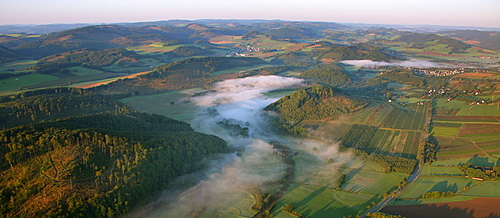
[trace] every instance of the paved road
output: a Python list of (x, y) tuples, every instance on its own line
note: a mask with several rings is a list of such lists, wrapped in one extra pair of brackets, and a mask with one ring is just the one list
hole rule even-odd
[(408, 180), (408, 184), (402, 189), (398, 191), (397, 192), (394, 196), (390, 196), (383, 201), (376, 205), (366, 212), (364, 213), (360, 216), (361, 218), (366, 217), (366, 216), (368, 213), (372, 213), (380, 211), (381, 209), (387, 205), (394, 199), (400, 196), (410, 185), (412, 183), (417, 180), (421, 172), (422, 166), (422, 164), (418, 164), (416, 168), (412, 174), (410, 176)]

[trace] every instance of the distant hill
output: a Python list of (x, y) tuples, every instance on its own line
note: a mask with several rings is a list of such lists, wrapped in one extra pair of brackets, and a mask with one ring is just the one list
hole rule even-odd
[(410, 44), (414, 48), (422, 49), (433, 45), (429, 42), (441, 43), (447, 45), (447, 47), (451, 49), (450, 54), (456, 53), (464, 50), (471, 47), (471, 46), (459, 40), (451, 38), (439, 36), (435, 34), (408, 33), (403, 35), (395, 40), (396, 41), (405, 42)]
[(154, 70), (148, 73), (140, 75), (134, 79), (121, 80), (96, 88), (97, 91), (103, 93), (132, 93), (139, 94), (163, 92), (171, 90), (177, 90), (189, 88), (205, 86), (218, 79), (218, 77), (211, 74), (217, 71), (225, 70), (239, 67), (243, 67), (266, 64), (266, 62), (258, 58), (244, 57), (203, 57), (201, 58), (191, 58), (159, 66)]
[(369, 45), (364, 43), (352, 45), (336, 45), (325, 43), (320, 43), (321, 47), (315, 48), (312, 53), (313, 56), (320, 60), (322, 59), (343, 60), (363, 60), (384, 61), (388, 61), (402, 59), (392, 52), (376, 46)]
[(12, 50), (0, 45), (0, 63), (4, 63), (5, 62), (17, 60), (23, 58), (23, 56), (19, 54)]
[(321, 38), (322, 34), (321, 33), (310, 28), (300, 27), (283, 27), (281, 28), (275, 29), (265, 32), (264, 33), (274, 38), (283, 39), (304, 39), (317, 38)]
[(448, 37), (455, 37), (460, 39), (464, 41), (468, 41), (471, 44), (475, 44), (483, 48), (484, 48), (492, 50), (500, 51), (500, 32), (487, 31), (469, 30), (454, 30), (456, 31), (451, 31), (441, 32), (438, 34), (442, 34)]

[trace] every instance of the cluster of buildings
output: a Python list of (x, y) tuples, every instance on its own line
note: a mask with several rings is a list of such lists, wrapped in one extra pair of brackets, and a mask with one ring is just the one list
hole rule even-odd
[(460, 68), (456, 69), (445, 70), (423, 69), (411, 69), (414, 74), (417, 75), (421, 75), (440, 76), (450, 76), (465, 72), (464, 69), (465, 68)]

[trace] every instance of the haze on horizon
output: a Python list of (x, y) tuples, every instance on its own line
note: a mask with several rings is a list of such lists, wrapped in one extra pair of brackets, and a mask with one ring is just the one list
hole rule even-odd
[(473, 1), (461, 0), (409, 0), (405, 1), (387, 0), (235, 0), (90, 0), (0, 0), (0, 25), (13, 24), (44, 24), (67, 23), (104, 23), (137, 22), (179, 19), (193, 20), (198, 19), (273, 19), (303, 21), (321, 21), (345, 23), (360, 23), (383, 24), (467, 26), (490, 27), (500, 27), (500, 0), (477, 0)]

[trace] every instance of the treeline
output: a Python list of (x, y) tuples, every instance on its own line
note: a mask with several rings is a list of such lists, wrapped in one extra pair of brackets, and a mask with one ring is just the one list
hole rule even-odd
[(47, 89), (24, 92), (19, 94), (0, 97), (0, 128), (4, 129), (36, 122), (53, 120), (65, 118), (71, 116), (76, 116), (100, 113), (110, 111), (129, 111), (129, 107), (122, 103), (104, 96), (85, 90), (73, 88), (55, 88), (51, 89)]
[(434, 191), (430, 191), (432, 192), (428, 192), (421, 197), (421, 198), (428, 199), (436, 198), (449, 197), (454, 197), (455, 195), (456, 194), (450, 191), (444, 192)]
[(398, 173), (411, 174), (414, 170), (416, 166), (417, 162), (417, 160), (416, 159), (412, 159), (386, 155), (373, 153), (368, 156), (368, 160), (371, 160), (378, 164), (384, 168), (386, 172), (394, 172)]
[(395, 215), (387, 214), (379, 212), (375, 212), (377, 213), (370, 213), (366, 214), (366, 216), (364, 217), (371, 218), (406, 218), (403, 216), (399, 215)]
[(500, 180), (499, 174), (500, 175), (499, 169), (500, 171), (500, 167), (493, 167), (495, 168), (487, 167), (475, 166), (470, 163), (465, 163), (467, 164), (457, 166), (457, 168), (461, 171), (464, 176), (476, 178), (480, 178), (486, 180)]
[(206, 77), (210, 76), (213, 72), (239, 67), (258, 65), (268, 63), (259, 58), (241, 57), (203, 57), (201, 58), (190, 58), (185, 60), (173, 62), (168, 64), (162, 65), (157, 67), (153, 72), (139, 76), (143, 78), (161, 78), (177, 72), (192, 76), (193, 77)]
[(313, 79), (317, 81), (318, 82), (327, 84), (333, 86), (346, 86), (350, 84), (351, 84), (351, 78), (339, 68), (329, 67), (323, 67), (319, 68), (311, 69), (305, 71), (300, 74), (300, 77)]
[(40, 73), (48, 73), (59, 72), (65, 68), (73, 66), (78, 66), (99, 67), (108, 66), (122, 60), (129, 63), (133, 62), (137, 62), (140, 56), (133, 51), (129, 51), (125, 49), (119, 48), (112, 48), (114, 49), (99, 50), (81, 49), (63, 53), (53, 55), (40, 59), (37, 64), (30, 68)]
[(200, 168), (194, 164), (205, 156), (229, 151), (226, 144), (222, 139), (216, 137), (194, 132), (187, 123), (160, 116), (133, 112), (122, 114), (113, 114), (109, 113), (22, 126), (0, 132), (1, 163), (3, 171), (0, 182), (2, 187), (0, 194), (0, 211), (6, 217), (114, 217), (128, 213), (133, 207), (146, 202), (149, 196), (153, 196), (166, 187), (171, 180), (180, 175)]

